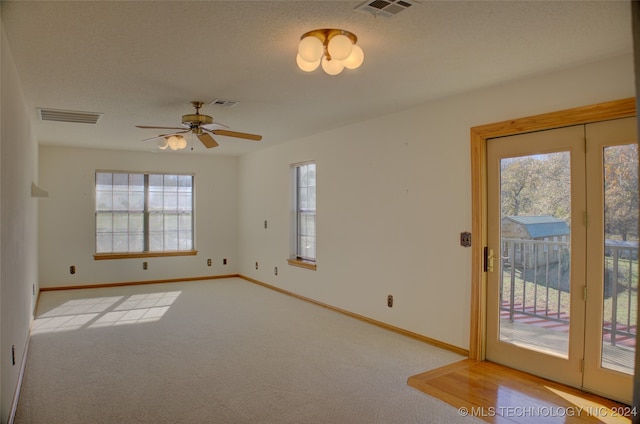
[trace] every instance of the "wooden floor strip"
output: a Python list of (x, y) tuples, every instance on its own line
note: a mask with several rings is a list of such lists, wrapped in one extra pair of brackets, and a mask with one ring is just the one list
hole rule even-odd
[(630, 423), (633, 411), (631, 407), (573, 388), (490, 362), (479, 362), (468, 359), (408, 378), (408, 385), (458, 408), (460, 415), (474, 416), (492, 423), (594, 423), (598, 422), (611, 423)]

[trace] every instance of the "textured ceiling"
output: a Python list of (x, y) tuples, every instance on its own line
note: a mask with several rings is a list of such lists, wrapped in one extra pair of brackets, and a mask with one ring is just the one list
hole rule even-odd
[[(218, 136), (219, 147), (207, 151), (197, 142), (195, 152), (222, 154), (240, 154), (360, 120), (373, 118), (441, 97), (632, 52), (630, 5), (628, 1), (423, 1), (392, 18), (377, 17), (353, 10), (361, 1), (57, 1), (4, 1), (0, 3), (3, 25), (19, 72), (38, 141), (44, 144), (139, 150), (154, 150), (154, 144), (139, 141), (157, 134), (154, 130), (136, 129), (135, 125), (177, 126), (183, 114), (192, 113), (191, 100), (211, 101), (217, 98), (239, 101), (235, 107), (205, 106), (202, 111), (236, 131), (263, 134), (262, 143)], [(365, 53), (365, 62), (360, 69), (332, 77), (319, 70), (309, 74), (299, 70), (294, 62), (300, 35), (315, 28), (342, 28), (355, 33)], [(39, 121), (36, 112), (37, 107), (104, 113), (97, 125)]]

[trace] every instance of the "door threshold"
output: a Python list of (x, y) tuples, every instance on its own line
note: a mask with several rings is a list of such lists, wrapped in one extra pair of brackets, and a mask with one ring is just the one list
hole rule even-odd
[(501, 365), (486, 361), (480, 362), (470, 359), (466, 359), (461, 361), (417, 375), (408, 378), (408, 385), (428, 395), (441, 400), (456, 408), (461, 416), (473, 416), (488, 422), (513, 423), (530, 423), (542, 420), (552, 423), (577, 422), (631, 423), (633, 407)]

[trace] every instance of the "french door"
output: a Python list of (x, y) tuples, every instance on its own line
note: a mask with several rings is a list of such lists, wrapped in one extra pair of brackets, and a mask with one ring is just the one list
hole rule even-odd
[(487, 248), (486, 252), (487, 296), (486, 359), (626, 402), (631, 402), (636, 330), (638, 275), (638, 163), (635, 118), (628, 118), (487, 140)]

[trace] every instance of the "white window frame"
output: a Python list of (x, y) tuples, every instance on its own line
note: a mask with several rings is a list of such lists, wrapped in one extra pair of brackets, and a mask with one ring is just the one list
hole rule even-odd
[[(291, 165), (291, 204), (292, 208), (291, 227), (290, 257), (288, 263), (292, 265), (314, 270), (316, 269), (317, 248), (317, 232), (316, 227), (317, 209), (316, 200), (317, 178), (317, 168), (315, 160), (306, 162), (296, 163)], [(310, 185), (309, 180), (301, 181), (300, 173), (303, 168), (309, 170), (313, 166), (313, 179)], [(307, 196), (300, 196), (301, 191), (305, 191)], [(307, 232), (312, 230), (312, 235)], [(312, 244), (311, 248), (308, 243)]]
[[(177, 173), (129, 171), (95, 170), (94, 200), (95, 222), (95, 250), (94, 259), (115, 259), (145, 257), (197, 255), (195, 248), (195, 174)], [(124, 229), (119, 232), (126, 241), (124, 247), (118, 248), (112, 244), (110, 248), (101, 247), (99, 238), (115, 238), (118, 231), (113, 221), (105, 232), (100, 230), (101, 220), (117, 219), (116, 217), (125, 222)], [(110, 189), (99, 188), (98, 178), (109, 174), (121, 177), (126, 176), (127, 188), (115, 191), (112, 179)], [(129, 226), (132, 220), (137, 221), (137, 225), (142, 227), (141, 231), (132, 231)], [(113, 205), (118, 197), (127, 204), (119, 209)], [(130, 183), (132, 178), (140, 180), (134, 187), (142, 187), (142, 190), (131, 189)], [(178, 181), (172, 190), (166, 177), (174, 177)], [(162, 178), (161, 184), (153, 184), (149, 180)], [(172, 220), (175, 228), (168, 229), (164, 226)], [(185, 181), (187, 189), (181, 190), (180, 180)], [(159, 199), (161, 206), (154, 205)], [(176, 237), (170, 237), (175, 233)]]

